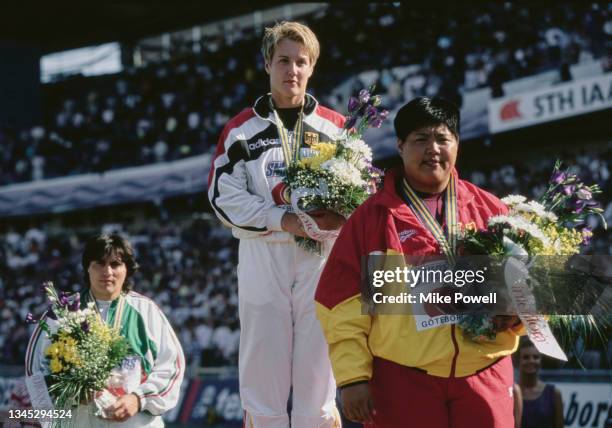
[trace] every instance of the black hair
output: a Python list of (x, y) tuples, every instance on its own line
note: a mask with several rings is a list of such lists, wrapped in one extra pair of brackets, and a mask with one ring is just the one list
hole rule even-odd
[(394, 122), (395, 131), (398, 139), (404, 141), (409, 134), (414, 131), (423, 127), (434, 126), (442, 124), (446, 125), (452, 134), (459, 140), (460, 118), (460, 113), (459, 109), (455, 104), (440, 97), (417, 97), (400, 108), (395, 117)]
[(536, 347), (534, 343), (526, 336), (524, 336), (520, 338), (519, 343), (517, 355), (518, 353), (520, 356), (520, 352), (524, 349), (531, 347)]
[(129, 291), (133, 288), (132, 275), (138, 270), (139, 266), (135, 259), (133, 249), (130, 243), (120, 235), (114, 233), (112, 234), (98, 234), (91, 237), (86, 242), (82, 258), (82, 266), (84, 274), (84, 280), (86, 285), (91, 286), (88, 271), (89, 266), (92, 261), (102, 261), (113, 255), (119, 257), (126, 266), (127, 270), (126, 278), (122, 288), (123, 291)]

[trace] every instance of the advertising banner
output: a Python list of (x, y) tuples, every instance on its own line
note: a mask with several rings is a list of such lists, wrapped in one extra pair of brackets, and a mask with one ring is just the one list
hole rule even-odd
[(491, 133), (497, 133), (539, 124), (605, 109), (612, 108), (612, 72), (597, 77), (555, 85), (531, 92), (518, 94), (499, 99), (495, 99), (490, 102), (488, 110), (489, 116), (489, 128)]

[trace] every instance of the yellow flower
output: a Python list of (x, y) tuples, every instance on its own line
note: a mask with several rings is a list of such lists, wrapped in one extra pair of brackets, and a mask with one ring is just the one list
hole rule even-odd
[(91, 331), (93, 335), (99, 339), (104, 344), (109, 344), (113, 339), (112, 330), (107, 325), (100, 322), (97, 320), (91, 324)]
[(76, 345), (76, 341), (70, 337), (71, 340), (67, 340), (64, 345), (60, 354), (61, 358), (67, 363), (71, 363), (76, 365), (80, 365), (81, 363), (77, 350)]
[(45, 353), (46, 356), (56, 356), (58, 355), (60, 350), (57, 342), (53, 343), (52, 343), (46, 348)]
[(337, 145), (333, 143), (328, 143), (320, 142), (311, 145), (311, 149), (316, 152), (315, 156), (300, 159), (299, 166), (303, 168), (309, 168), (315, 170), (320, 169), (321, 164), (331, 159), (335, 156), (337, 149)]
[(52, 358), (50, 364), (50, 368), (53, 373), (56, 373), (60, 372), (63, 368), (63, 367), (60, 361), (56, 358)]
[(72, 347), (72, 348), (76, 347), (77, 343), (77, 342), (74, 338), (70, 337), (66, 337), (63, 341), (65, 346), (68, 347)]

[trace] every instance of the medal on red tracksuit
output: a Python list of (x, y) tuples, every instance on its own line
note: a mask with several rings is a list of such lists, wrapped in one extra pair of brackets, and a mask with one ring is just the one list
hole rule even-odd
[(401, 192), (404, 200), (423, 225), (430, 231), (439, 244), (442, 251), (452, 267), (455, 263), (458, 227), (458, 218), (456, 184), (456, 179), (452, 175), (445, 192), (445, 213), (446, 227), (443, 229), (436, 219), (429, 211), (422, 200), (416, 193), (408, 183), (405, 178), (402, 181)]

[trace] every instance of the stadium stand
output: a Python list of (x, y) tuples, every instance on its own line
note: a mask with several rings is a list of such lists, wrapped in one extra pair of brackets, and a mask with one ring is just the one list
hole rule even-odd
[[(357, 8), (344, 4), (333, 5), (305, 18), (320, 37), (325, 53), (319, 62), (312, 86), (323, 102), (343, 112), (347, 98), (329, 94), (347, 78), (367, 70), (378, 70), (376, 82), (390, 107), (418, 95), (441, 95), (460, 104), (469, 93), (487, 87), (492, 97), (503, 96), (507, 81), (549, 72), (556, 76), (549, 83), (571, 80), (570, 66), (590, 63), (595, 59), (604, 59), (609, 68), (612, 52), (608, 40), (611, 32), (609, 7), (598, 4), (563, 2), (553, 9), (541, 4), (526, 7), (508, 2), (502, 6), (490, 4), (477, 9), (450, 6), (442, 10), (420, 9), (404, 4), (365, 4)], [(43, 87), (44, 121), (28, 129), (0, 129), (0, 142), (4, 149), (0, 157), (0, 184), (4, 184), (92, 172), (173, 160), (209, 152), (227, 119), (265, 90), (263, 62), (258, 52), (260, 33), (252, 27), (229, 32), (225, 37), (203, 38), (197, 55), (176, 45), (177, 55), (163, 63), (153, 63), (143, 68), (132, 67), (116, 75), (93, 78), (75, 76)], [(393, 67), (415, 64), (414, 69), (400, 76), (392, 72)], [(366, 37), (375, 30), (377, 37)], [(410, 37), (403, 36), (409, 27)]]

